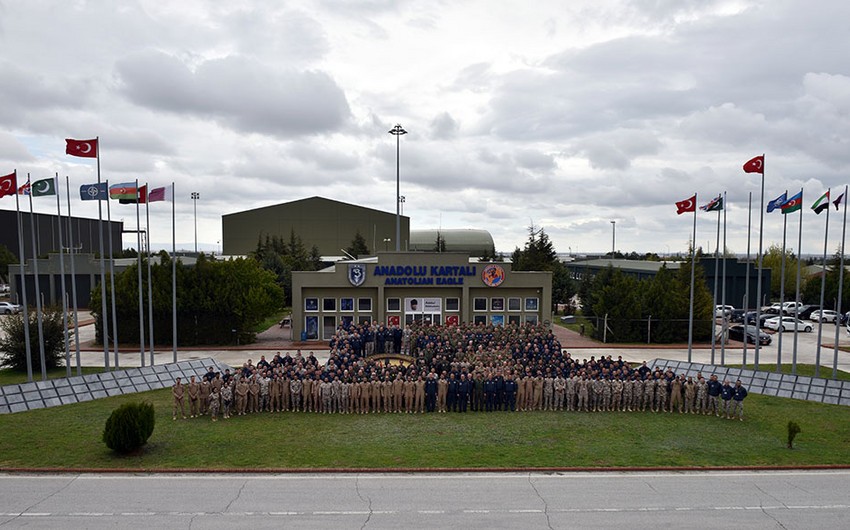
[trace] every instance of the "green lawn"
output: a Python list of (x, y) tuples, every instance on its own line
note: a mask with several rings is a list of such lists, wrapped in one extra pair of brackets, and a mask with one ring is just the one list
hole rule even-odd
[[(425, 415), (373, 414), (361, 416), (294, 413), (251, 415), (213, 423), (207, 418), (171, 421), (170, 391), (166, 389), (133, 396), (124, 396), (54, 408), (0, 416), (0, 468), (27, 467), (167, 469), (186, 468), (383, 468), (606, 466), (728, 466), (850, 464), (850, 410), (846, 407), (753, 395), (746, 399), (746, 422), (728, 421), (714, 417), (643, 413), (481, 413)], [(119, 404), (138, 399), (150, 400), (156, 407), (157, 425), (145, 452), (138, 457), (115, 457), (99, 439), (107, 416)], [(785, 429), (789, 420), (797, 421), (802, 428), (792, 451), (785, 448)]]

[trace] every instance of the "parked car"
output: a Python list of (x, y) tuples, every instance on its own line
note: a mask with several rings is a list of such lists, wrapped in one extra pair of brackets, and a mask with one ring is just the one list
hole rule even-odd
[(732, 305), (716, 305), (715, 310), (715, 318), (725, 317), (729, 317), (735, 309)]
[(790, 316), (785, 316), (781, 317), (776, 317), (770, 318), (765, 321), (765, 326), (766, 328), (781, 332), (788, 330), (788, 331), (799, 330), (807, 332), (811, 332), (813, 328), (811, 324), (802, 321)]
[(820, 306), (816, 305), (803, 305), (800, 309), (797, 315), (798, 318), (802, 320), (809, 319), (812, 312), (820, 310)]
[(836, 311), (830, 310), (818, 310), (812, 312), (809, 317), (809, 320), (816, 322), (831, 322), (836, 323), (839, 319), (839, 315)]
[(796, 309), (802, 308), (804, 304), (794, 301), (784, 302), (782, 305), (782, 310), (785, 315), (793, 315)]
[(746, 342), (753, 344), (755, 344), (757, 336), (760, 345), (769, 345), (772, 340), (771, 336), (761, 331), (754, 326), (750, 325), (745, 326), (741, 325), (735, 325), (727, 329), (729, 339), (744, 342), (746, 336)]
[[(775, 318), (775, 314), (763, 313), (760, 316), (758, 325), (761, 328), (765, 327), (765, 321), (771, 318)], [(745, 319), (747, 324), (754, 325), (756, 322), (756, 311), (751, 311), (747, 313)]]
[(19, 305), (13, 304), (9, 302), (0, 302), (0, 314), (11, 314), (20, 312), (21, 308)]
[(745, 317), (746, 311), (742, 309), (734, 309), (729, 316), (730, 322), (735, 323), (743, 323)]

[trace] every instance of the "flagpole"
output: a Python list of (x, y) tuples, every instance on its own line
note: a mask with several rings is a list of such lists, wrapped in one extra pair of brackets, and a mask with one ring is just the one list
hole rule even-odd
[(135, 182), (137, 199), (136, 202), (137, 229), (137, 259), (139, 310), (139, 330), (140, 352), (141, 366), (145, 367), (145, 349), (144, 326), (143, 284), (142, 273), (142, 252), (141, 239), (140, 216), (138, 197), (138, 178)]
[[(109, 332), (106, 293), (105, 251), (103, 233), (102, 202), (98, 200), (99, 222), (99, 240), (100, 262), (101, 290), (102, 337), (104, 356), (104, 366), (105, 370), (109, 370)], [(100, 158), (101, 146), (99, 142), (99, 137), (96, 137), (97, 145), (96, 157), (97, 163), (97, 172), (98, 186), (102, 181), (101, 177)]]
[(836, 310), (838, 314), (835, 329), (833, 368), (832, 378), (837, 379), (838, 354), (839, 334), (842, 308), (843, 282), (844, 262), (847, 214), (847, 200), (848, 186), (845, 184), (845, 190), (842, 195), (844, 203), (843, 221), (842, 226), (841, 251), (839, 273), (839, 282), (837, 306)]
[[(765, 180), (764, 171), (765, 171), (764, 164), (761, 165), (761, 183), (760, 206), (759, 210), (760, 214), (759, 237), (758, 260), (757, 287), (756, 322), (757, 334), (760, 330), (760, 322), (762, 299), (763, 256), (763, 232), (764, 206), (764, 184)], [(760, 341), (755, 339), (754, 352), (754, 370), (758, 371), (759, 365)], [(762, 154), (762, 162), (766, 155)]]
[[(744, 327), (745, 333), (743, 350), (742, 367), (746, 369), (747, 360), (748, 340), (747, 342), (746, 333), (748, 324), (749, 302), (750, 272), (751, 246), (752, 207), (752, 192), (749, 192), (748, 205), (748, 219), (747, 242), (746, 275), (744, 306)], [(759, 329), (756, 323), (756, 336), (757, 338)]]
[[(785, 286), (786, 252), (787, 216), (783, 214), (783, 231), (780, 274), (780, 322), (784, 314), (784, 304), (785, 300), (784, 295)], [(777, 356), (776, 369), (777, 373), (781, 372), (781, 362), (783, 339), (783, 334), (781, 331), (778, 335)], [(797, 333), (797, 327), (796, 324), (794, 332)], [(785, 196), (787, 199), (787, 189), (785, 192)]]
[(54, 183), (56, 195), (58, 224), (59, 228), (58, 233), (59, 249), (60, 271), (60, 290), (62, 302), (63, 316), (64, 343), (65, 353), (66, 377), (71, 377), (70, 352), (70, 347), (67, 304), (66, 301), (67, 297), (62, 234), (61, 213), (58, 172), (55, 173)]
[(177, 308), (176, 285), (176, 196), (175, 183), (172, 181), (172, 271), (172, 338), (173, 362), (177, 363)]
[(696, 253), (696, 234), (697, 218), (696, 211), (697, 195), (695, 192), (694, 197), (693, 218), (692, 241), (692, 259), (690, 277), (689, 319), (688, 342), (688, 363), (692, 362), (693, 336), (694, 314), (694, 285), (695, 275)]
[[(802, 187), (800, 193), (801, 199), (798, 235), (797, 270), (796, 272), (795, 303), (795, 318), (799, 319), (800, 292), (801, 284), (801, 268), (802, 260), (801, 256), (802, 230), (803, 217), (802, 212), (802, 196), (803, 190)], [(792, 375), (796, 375), (797, 371), (797, 360), (798, 334), (795, 328), (792, 353)]]
[(720, 235), (720, 229), (721, 211), (717, 209), (716, 245), (715, 254), (714, 285), (712, 295), (711, 339), (711, 364), (715, 365), (716, 339), (716, 320), (717, 296), (719, 276), (719, 257)]
[[(112, 231), (111, 220), (111, 208), (109, 200), (107, 200), (108, 234), (109, 253), (110, 257), (109, 261), (110, 281), (112, 320), (114, 359), (114, 368), (119, 370), (118, 328), (117, 321), (115, 284), (114, 261), (114, 255)], [(107, 189), (108, 187), (108, 179), (107, 181)]]
[[(151, 262), (150, 241), (149, 193), (149, 188), (146, 183), (144, 190), (146, 209), (146, 240), (147, 268), (148, 276), (147, 280), (148, 288), (148, 306), (149, 334), (150, 362), (152, 367), (154, 364), (154, 334), (153, 311), (152, 280)], [(137, 198), (141, 197), (140, 191), (137, 187)]]
[(76, 367), (77, 375), (81, 375), (81, 358), (80, 351), (79, 326), (76, 281), (73, 232), (71, 209), (70, 190), (69, 178), (66, 174), (66, 189), (68, 204), (68, 219), (69, 247), (71, 270), (71, 284), (73, 308), (75, 333), (75, 341)]
[(17, 181), (17, 173), (15, 169), (15, 184), (16, 212), (18, 225), (19, 264), (23, 306), (24, 322), (25, 348), (27, 372), (27, 382), (33, 382), (32, 354), (31, 349), (30, 326), (28, 307), (28, 300), (26, 286), (25, 263), (25, 253), (22, 222), (23, 218), (20, 211)]
[(44, 344), (43, 319), (39, 276), (37, 248), (35, 230), (35, 224), (32, 199), (32, 190), (29, 172), (27, 175), (27, 183), (29, 190), (30, 223), (33, 254), (33, 265), (37, 318), (37, 324), (42, 380), (47, 380), (47, 371)]
[[(721, 357), (720, 365), (725, 365), (725, 353), (727, 325), (726, 304), (726, 267), (727, 263), (726, 248), (727, 210), (728, 206), (727, 201), (727, 192), (724, 190), (723, 197), (723, 250), (722, 281), (722, 290), (721, 305), (723, 306), (722, 321), (721, 326), (722, 326)], [(746, 339), (746, 333), (744, 338)]]
[[(820, 303), (821, 311), (823, 311), (824, 304), (826, 277), (826, 265), (828, 246), (829, 208), (830, 193), (831, 189), (829, 187), (826, 194), (827, 202), (824, 235), (824, 242), (821, 280)], [(819, 377), (819, 373), (821, 356), (821, 347), (822, 331), (823, 323), (821, 318), (818, 324), (818, 332), (816, 348), (815, 371), (815, 377)]]

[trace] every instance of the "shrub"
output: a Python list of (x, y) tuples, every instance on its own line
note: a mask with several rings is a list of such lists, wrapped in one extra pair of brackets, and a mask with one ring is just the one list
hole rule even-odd
[(801, 428), (797, 423), (793, 421), (789, 421), (787, 427), (788, 434), (787, 441), (787, 446), (789, 449), (793, 449), (793, 442), (797, 434), (801, 433)]
[(122, 405), (112, 412), (106, 423), (102, 438), (107, 447), (118, 453), (128, 453), (138, 449), (145, 445), (153, 432), (155, 421), (154, 408), (151, 403), (143, 402), (133, 402)]
[[(7, 367), (19, 372), (24, 372), (27, 368), (26, 346), (23, 313), (10, 315), (0, 320), (0, 367)], [(63, 317), (61, 308), (56, 306), (43, 308), (42, 319), (46, 368), (51, 369), (60, 366), (64, 360), (64, 332)], [(33, 372), (39, 372), (41, 368), (37, 315), (35, 307), (31, 307), (29, 314), (29, 326), (32, 366)]]

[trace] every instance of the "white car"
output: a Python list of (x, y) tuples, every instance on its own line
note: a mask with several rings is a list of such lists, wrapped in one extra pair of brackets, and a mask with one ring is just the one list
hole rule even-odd
[(716, 305), (715, 310), (715, 318), (726, 317), (731, 316), (731, 315), (735, 308), (730, 305)]
[(839, 316), (837, 312), (832, 310), (819, 310), (811, 313), (809, 320), (816, 322), (831, 322), (835, 323), (839, 320)]
[(811, 332), (813, 328), (811, 324), (802, 321), (789, 316), (780, 317), (775, 317), (767, 319), (764, 324), (764, 327), (770, 329), (780, 332), (798, 330), (807, 332)]
[(7, 302), (0, 302), (0, 314), (11, 314), (20, 312), (21, 308), (19, 305), (14, 304)]

